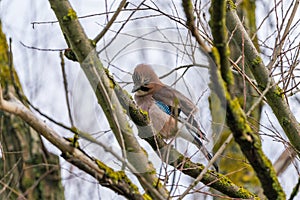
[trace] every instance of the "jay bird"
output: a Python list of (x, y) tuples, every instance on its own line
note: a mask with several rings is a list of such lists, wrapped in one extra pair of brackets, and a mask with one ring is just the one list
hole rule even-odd
[[(151, 122), (155, 130), (161, 134), (164, 139), (169, 139), (177, 135), (191, 142), (197, 146), (208, 160), (211, 160), (212, 156), (203, 145), (202, 140), (208, 141), (203, 132), (202, 132), (198, 123), (195, 119), (194, 115), (198, 110), (196, 106), (191, 100), (175, 89), (162, 83), (150, 65), (144, 64), (140, 64), (136, 66), (132, 77), (134, 84), (132, 92), (135, 92), (134, 98), (138, 106), (143, 110), (147, 111)], [(184, 119), (178, 115), (183, 112), (188, 119)], [(215, 169), (218, 171), (218, 167), (216, 163), (213, 163)]]

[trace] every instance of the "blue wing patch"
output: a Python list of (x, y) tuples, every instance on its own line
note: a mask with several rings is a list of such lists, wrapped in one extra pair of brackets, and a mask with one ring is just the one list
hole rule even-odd
[(169, 106), (160, 101), (157, 101), (155, 102), (158, 107), (163, 111), (169, 115), (171, 115), (172, 114)]

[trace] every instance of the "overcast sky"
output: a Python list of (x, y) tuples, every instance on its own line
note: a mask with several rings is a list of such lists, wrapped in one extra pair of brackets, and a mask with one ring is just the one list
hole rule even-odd
[[(58, 121), (69, 124), (65, 101), (59, 54), (59, 50), (67, 47), (53, 12), (47, 0), (34, 1), (30, 0), (1, 0), (0, 5), (0, 13), (3, 29), (7, 36), (12, 38), (12, 43), (14, 63), (26, 94), (32, 103), (44, 112)], [(207, 62), (205, 55), (195, 50), (193, 41), (182, 27), (162, 16), (130, 21), (113, 42), (99, 55), (105, 66), (108, 66), (111, 72), (120, 83), (130, 92), (133, 85), (127, 83), (131, 81), (131, 73), (135, 65), (141, 63), (149, 63), (153, 65), (159, 75), (163, 75), (172, 68), (194, 62), (204, 66), (190, 71), (174, 87), (186, 94), (200, 107), (199, 120), (211, 139), (215, 136), (211, 132), (208, 100), (209, 93), (209, 74), (206, 68)], [(71, 61), (66, 60), (66, 68), (72, 106), (72, 112), (74, 116), (76, 125), (85, 131), (93, 133), (102, 140), (106, 140), (114, 147), (115, 151), (120, 151), (112, 133), (103, 134), (109, 127), (101, 110), (97, 105), (92, 89), (88, 84), (78, 64)], [(109, 190), (99, 186), (96, 181), (86, 176), (78, 170), (73, 168), (63, 160), (61, 160), (67, 199), (84, 199), (88, 198), (95, 199), (106, 198), (124, 199)], [(78, 1), (71, 1), (78, 16), (83, 16), (104, 13), (106, 6), (103, 1), (96, 0)], [(92, 39), (101, 31), (107, 15), (96, 15), (81, 20), (87, 34)], [(263, 137), (263, 149), (273, 163), (284, 149), (283, 145), (268, 137)], [(280, 181), (288, 197), (298, 178), (295, 168), (292, 166), (280, 177)], [(83, 142), (86, 151), (98, 157), (118, 170), (119, 164), (99, 147)], [(97, 51), (101, 50), (103, 46), (106, 46), (132, 12), (124, 12), (119, 17), (116, 23), (102, 41), (98, 44)], [(265, 106), (262, 115), (262, 123), (266, 128), (274, 126), (278, 132), (285, 136), (281, 128), (278, 124), (269, 107)], [(268, 21), (275, 19), (272, 15), (265, 22), (258, 33), (260, 38), (266, 38), (271, 35), (273, 26), (269, 25)], [(259, 17), (257, 22), (259, 26), (266, 14), (265, 6), (268, 1), (259, 1), (257, 12)], [(164, 1), (156, 4), (161, 6), (165, 12), (176, 15), (173, 5)], [(161, 165), (155, 154), (143, 140), (139, 140), (144, 148), (148, 149), (156, 166)], [(184, 71), (180, 71), (162, 80), (170, 85)], [(292, 98), (290, 106), (298, 119), (300, 115), (298, 104), (294, 104)], [(158, 13), (141, 11), (132, 16), (135, 18)], [(107, 7), (109, 11), (114, 11), (119, 2), (108, 3)], [(66, 131), (48, 122), (54, 129), (61, 133), (66, 133)], [(178, 14), (182, 13), (180, 1), (175, 1)], [(183, 175), (180, 179), (187, 183), (193, 180)], [(59, 155), (60, 152), (51, 145), (46, 144), (51, 150)], [(24, 45), (42, 49), (51, 49), (51, 51), (43, 51), (25, 47)], [(265, 41), (270, 45), (274, 43), (274, 36)], [(262, 127), (263, 133), (270, 133), (267, 129)], [(138, 6), (140, 1), (129, 1)], [(271, 50), (265, 49), (264, 53), (269, 54)], [(295, 43), (299, 43), (299, 39), (295, 38)], [(207, 144), (211, 150), (213, 144)], [(191, 147), (191, 153), (197, 149)], [(188, 88), (196, 88), (199, 90), (192, 90)], [(294, 21), (300, 20), (298, 16)], [(32, 22), (40, 22), (33, 25)], [(145, 1), (151, 5), (150, 1)]]

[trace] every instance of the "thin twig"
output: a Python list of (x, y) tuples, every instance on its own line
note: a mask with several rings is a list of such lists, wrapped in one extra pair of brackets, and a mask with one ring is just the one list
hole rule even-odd
[[(86, 15), (80, 16), (79, 15), (78, 19), (83, 19), (93, 17), (106, 15), (111, 14), (117, 12), (115, 11), (110, 11), (109, 12), (105, 12), (93, 14)], [(31, 24), (34, 30), (35, 26), (36, 25), (40, 25), (51, 24), (58, 23), (58, 20), (55, 20), (51, 21), (37, 21), (31, 22)], [(125, 8), (127, 9), (123, 9), (123, 11), (131, 12), (137, 9), (133, 8), (135, 9), (131, 9)], [(149, 10), (146, 8), (139, 8), (138, 10), (142, 11), (145, 10)], [(126, 5), (125, 6), (126, 8)]]
[[(244, 42), (244, 31), (242, 34), (242, 47), (241, 52), (242, 50), (241, 54), (242, 58), (242, 72), (243, 88), (243, 94), (244, 98), (243, 103), (243, 110), (246, 110), (247, 94), (246, 79), (245, 64), (245, 58), (244, 45), (245, 47)], [(243, 20), (244, 22), (244, 19)]]
[(41, 51), (48, 51), (46, 52), (53, 51), (62, 51), (66, 49), (64, 48), (60, 49), (56, 49), (50, 48), (52, 49), (48, 48), (40, 48), (26, 45), (22, 42), (20, 40), (20, 44), (25, 47), (29, 49), (31, 49)]
[(183, 68), (198, 67), (209, 69), (208, 68), (206, 65), (198, 64), (196, 64), (192, 63), (194, 64), (185, 65), (177, 67), (173, 69), (169, 72), (159, 77), (159, 79), (162, 79), (168, 76), (174, 72), (178, 70)]
[[(245, 78), (248, 82), (254, 89), (260, 96), (262, 94), (255, 84), (251, 78), (247, 76), (248, 75), (243, 73), (243, 72), (239, 67), (233, 60), (229, 58), (229, 60), (234, 69), (243, 76), (245, 76)], [(266, 100), (265, 98), (264, 96), (264, 100)]]
[(138, 11), (143, 3), (144, 2), (147, 0), (143, 0), (136, 8), (128, 17), (118, 30), (114, 36), (102, 49), (97, 52), (99, 54), (110, 46), (111, 44), (116, 38), (120, 33), (121, 31), (129, 21), (136, 12), (137, 11)]
[(61, 63), (61, 67), (63, 79), (65, 95), (67, 107), (69, 119), (71, 124), (71, 127), (75, 126), (74, 125), (74, 123), (71, 112), (70, 105), (69, 97), (68, 92), (68, 83), (66, 75), (65, 66), (64, 58), (62, 50), (60, 53)]
[(190, 191), (194, 187), (198, 184), (203, 177), (205, 173), (206, 173), (208, 169), (216, 160), (222, 153), (225, 149), (226, 147), (232, 139), (233, 138), (233, 134), (229, 134), (227, 138), (220, 148), (218, 150), (213, 157), (201, 172), (197, 178), (195, 179), (193, 183), (189, 185), (189, 186), (182, 194), (178, 199), (179, 200), (183, 199)]
[(116, 19), (124, 7), (126, 3), (126, 0), (122, 0), (120, 4), (119, 5), (118, 9), (117, 9), (112, 17), (108, 22), (107, 24), (101, 32), (96, 36), (94, 40), (93, 40), (95, 44), (99, 42), (99, 41), (105, 34), (109, 29)]
[[(78, 149), (72, 147), (63, 140), (54, 130), (49, 127), (42, 121), (38, 118), (26, 107), (15, 97), (11, 94), (9, 94), (9, 100), (5, 100), (3, 97), (1, 84), (0, 87), (0, 109), (9, 113), (14, 114), (20, 117), (38, 132), (44, 136), (50, 142), (58, 148), (63, 152), (72, 152), (73, 157), (74, 155), (80, 156), (83, 152)], [(94, 143), (99, 145), (106, 151), (112, 154), (116, 158), (123, 163), (125, 163), (127, 168), (138, 177), (140, 181), (148, 187), (151, 192), (155, 194), (157, 198), (162, 200), (164, 199), (158, 191), (149, 183), (148, 183), (137, 169), (118, 154), (114, 152), (112, 148), (95, 139), (89, 134), (84, 133), (78, 131), (78, 134), (87, 140)]]
[(288, 34), (290, 30), (291, 25), (296, 14), (297, 14), (297, 10), (299, 5), (299, 0), (296, 0), (291, 14), (288, 21), (283, 34), (281, 41), (280, 40), (279, 44), (274, 44), (277, 46), (275, 46), (271, 60), (267, 66), (268, 69), (271, 69), (276, 61), (278, 56), (280, 55), (283, 45)]
[(248, 111), (247, 110), (246, 116), (250, 116), (250, 115), (255, 108), (263, 101), (261, 100), (266, 100), (266, 96), (265, 98), (266, 93), (270, 90), (271, 86), (270, 88), (270, 82), (272, 81), (268, 81), (267, 85), (265, 89), (262, 93), (260, 92), (259, 92), (260, 94), (259, 99), (254, 103), (252, 105)]
[(298, 181), (295, 187), (294, 187), (289, 199), (289, 200), (293, 200), (296, 196), (298, 193), (300, 189), (300, 178), (299, 176)]
[(185, 14), (187, 19), (186, 20), (186, 24), (188, 28), (191, 32), (192, 34), (195, 38), (197, 42), (200, 46), (200, 47), (203, 51), (207, 53), (211, 52), (211, 48), (207, 45), (205, 43), (202, 39), (196, 26), (195, 23), (194, 11), (193, 6), (191, 1), (189, 1), (183, 0), (182, 3), (183, 9), (184, 7)]

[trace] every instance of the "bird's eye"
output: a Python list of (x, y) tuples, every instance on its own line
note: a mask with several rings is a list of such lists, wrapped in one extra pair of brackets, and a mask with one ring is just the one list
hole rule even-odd
[(141, 86), (140, 90), (146, 92), (150, 90), (151, 89), (147, 87)]

